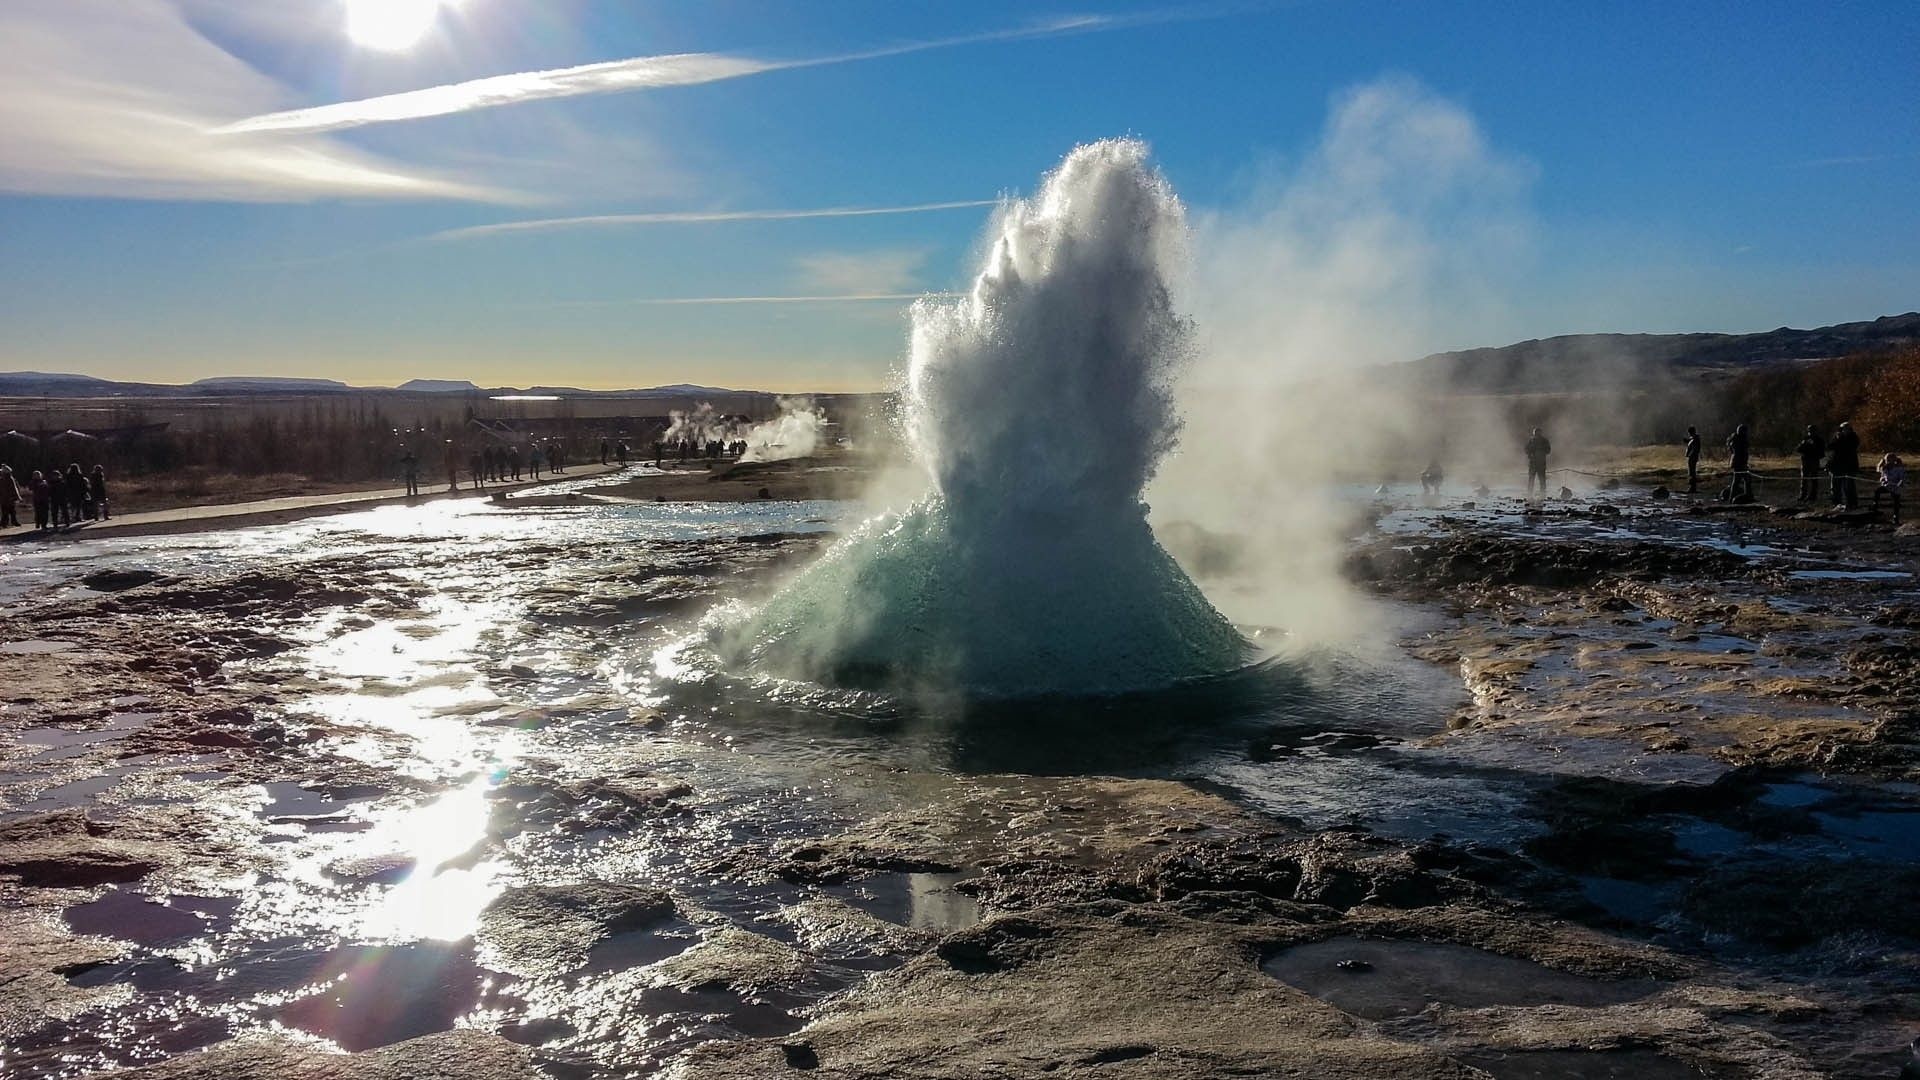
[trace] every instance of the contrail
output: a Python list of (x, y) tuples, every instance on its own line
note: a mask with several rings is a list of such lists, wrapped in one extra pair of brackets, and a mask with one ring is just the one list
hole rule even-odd
[(897, 215), (996, 206), (998, 200), (966, 200), (896, 206), (724, 211), (649, 212), (524, 220), (451, 229), (427, 235), (424, 240), (455, 240), (514, 233), (611, 226), (708, 223), (714, 222), (769, 221)]
[(703, 84), (783, 70), (855, 62), (969, 45), (1104, 31), (1179, 20), (1216, 17), (1227, 9), (1190, 8), (1123, 16), (1071, 16), (1052, 19), (1012, 29), (899, 45), (859, 52), (793, 60), (771, 60), (717, 53), (687, 53), (640, 57), (548, 70), (507, 74), (359, 100), (259, 115), (212, 129), (213, 134), (280, 132), (322, 132), (382, 123), (434, 117), (546, 99)]

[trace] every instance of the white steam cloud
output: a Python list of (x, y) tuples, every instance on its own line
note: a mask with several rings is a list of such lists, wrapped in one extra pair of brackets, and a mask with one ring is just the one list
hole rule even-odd
[(809, 457), (815, 453), (824, 437), (827, 423), (826, 414), (810, 397), (779, 398), (779, 416), (755, 426), (744, 435), (747, 447), (741, 461), (775, 461)]
[(1485, 340), (1490, 325), (1503, 322), (1504, 283), (1524, 266), (1533, 232), (1528, 204), (1532, 166), (1494, 148), (1467, 109), (1408, 79), (1388, 78), (1336, 96), (1321, 138), (1302, 159), (1267, 170), (1245, 201), (1196, 216), (1188, 295), (1200, 338), (1199, 354), (1180, 387), (1182, 442), (1148, 492), (1160, 536), (1195, 572), (1216, 604), (1242, 624), (1282, 627), (1298, 642), (1361, 635), (1358, 599), (1340, 580), (1339, 563), (1355, 508), (1332, 488), (1338, 480), (1376, 479), (1385, 468), (1418, 470), (1429, 455), (1441, 455), (1462, 481), (1467, 438), (1434, 418), (1430, 405), (1393, 372), (1374, 365), (1416, 359), (1440, 342)]

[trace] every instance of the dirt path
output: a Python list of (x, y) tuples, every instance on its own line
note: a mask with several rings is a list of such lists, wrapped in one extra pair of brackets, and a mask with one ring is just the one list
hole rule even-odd
[(560, 483), (603, 477), (621, 470), (621, 466), (591, 464), (575, 467), (567, 473), (534, 481), (492, 485), (479, 491), (467, 485), (451, 492), (425, 482), (422, 495), (409, 499), (404, 488), (387, 488), (279, 498), (238, 503), (192, 506), (123, 515), (106, 520), (41, 533), (30, 527), (8, 531), (0, 541), (14, 543), (41, 541), (113, 538), (175, 534), (283, 523), (320, 515), (375, 508), (379, 506), (482, 497), (526, 491)]

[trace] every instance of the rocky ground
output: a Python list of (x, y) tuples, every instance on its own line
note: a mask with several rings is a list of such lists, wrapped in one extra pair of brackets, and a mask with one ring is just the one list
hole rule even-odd
[[(126, 555), (10, 606), (0, 625), (8, 699), (0, 716), (0, 1073), (74, 1077), (121, 1065), (138, 1077), (831, 1077), (1788, 1078), (1893, 1076), (1920, 1016), (1920, 771), (1915, 578), (1916, 557), (1913, 541), (1879, 525), (1693, 514), (1665, 503), (1583, 503), (1387, 513), (1354, 547), (1348, 575), (1408, 614), (1407, 662), (1459, 677), (1458, 706), (1304, 731), (1300, 720), (1262, 718), (1131, 754), (1004, 743), (988, 725), (927, 733), (926, 718), (863, 701), (703, 677), (636, 680), (706, 610), (818, 550), (817, 529), (594, 545), (547, 517), (476, 539), (326, 532), (286, 554), (206, 572)], [(1511, 800), (1512, 833), (1418, 835), (1374, 822), (1277, 813), (1234, 779), (1388, 754), (1477, 798)], [(1180, 730), (1195, 700), (1173, 695), (1084, 718), (1095, 732)]]

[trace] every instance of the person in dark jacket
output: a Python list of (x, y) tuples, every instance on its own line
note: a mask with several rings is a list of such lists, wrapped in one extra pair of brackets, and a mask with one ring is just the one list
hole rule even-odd
[(17, 513), (17, 506), (22, 494), (19, 486), (9, 466), (0, 465), (0, 528), (20, 526), (20, 522)]
[(50, 469), (46, 478), (46, 486), (51, 526), (57, 528), (67, 525), (68, 500), (64, 473), (58, 468)]
[(1529, 496), (1533, 493), (1534, 485), (1537, 478), (1540, 493), (1544, 496), (1547, 490), (1547, 459), (1551, 452), (1551, 445), (1539, 427), (1534, 427), (1524, 447), (1528, 468), (1527, 492)]
[(1856, 478), (1859, 471), (1859, 438), (1848, 422), (1842, 422), (1829, 442), (1827, 464), (1835, 507), (1851, 510), (1858, 508), (1858, 493)]
[(1812, 425), (1808, 425), (1797, 449), (1799, 457), (1801, 482), (1798, 501), (1810, 502), (1819, 499), (1819, 478), (1825, 453), (1825, 443)]
[(1743, 423), (1738, 425), (1725, 444), (1729, 452), (1729, 462), (1731, 477), (1727, 490), (1727, 498), (1731, 501), (1752, 500), (1753, 484), (1750, 469), (1750, 438), (1747, 425)]
[(92, 502), (90, 486), (84, 472), (78, 463), (70, 463), (66, 475), (66, 484), (72, 521), (77, 524), (92, 519)]
[(104, 466), (96, 464), (87, 478), (88, 485), (93, 507), (94, 520), (110, 520), (110, 515), (107, 482)]
[(1687, 437), (1685, 444), (1686, 465), (1689, 484), (1688, 493), (1697, 492), (1699, 462), (1702, 450), (1702, 440), (1695, 428), (1691, 426), (1687, 430)]
[(46, 530), (52, 526), (52, 494), (51, 483), (40, 470), (35, 470), (31, 475), (29, 486), (34, 508), (36, 530)]

